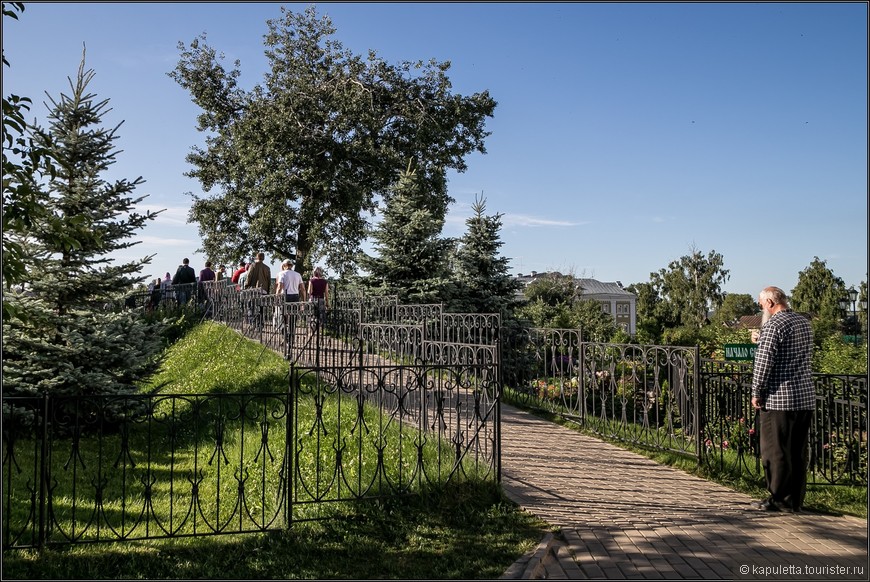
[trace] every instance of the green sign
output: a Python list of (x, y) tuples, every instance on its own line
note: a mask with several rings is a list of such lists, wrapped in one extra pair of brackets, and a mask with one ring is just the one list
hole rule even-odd
[(727, 360), (750, 361), (754, 359), (756, 347), (756, 344), (751, 343), (749, 344), (725, 344), (724, 347), (725, 359)]

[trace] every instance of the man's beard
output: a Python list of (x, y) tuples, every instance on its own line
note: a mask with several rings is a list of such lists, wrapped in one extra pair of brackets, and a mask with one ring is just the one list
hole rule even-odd
[(771, 317), (771, 315), (767, 310), (763, 310), (762, 315), (762, 321), (761, 323), (762, 327), (768, 322)]

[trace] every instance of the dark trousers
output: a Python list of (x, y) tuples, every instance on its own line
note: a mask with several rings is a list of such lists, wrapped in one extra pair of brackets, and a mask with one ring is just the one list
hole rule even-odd
[(801, 509), (805, 497), (807, 470), (809, 455), (808, 447), (810, 426), (813, 418), (813, 410), (802, 411), (760, 411), (760, 452), (768, 489), (773, 499), (795, 509)]
[[(284, 309), (284, 330), (288, 353), (292, 349), (295, 337), (297, 311), (295, 309), (291, 309), (289, 307)], [(298, 303), (300, 298), (298, 293), (293, 294), (285, 293), (285, 303)]]

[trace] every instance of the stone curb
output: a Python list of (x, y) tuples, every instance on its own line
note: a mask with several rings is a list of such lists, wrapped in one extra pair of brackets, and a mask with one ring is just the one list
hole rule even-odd
[(512, 564), (505, 573), (500, 576), (499, 579), (542, 579), (545, 568), (545, 559), (550, 553), (551, 546), (554, 542), (555, 538), (553, 533), (547, 533), (537, 547), (527, 553)]

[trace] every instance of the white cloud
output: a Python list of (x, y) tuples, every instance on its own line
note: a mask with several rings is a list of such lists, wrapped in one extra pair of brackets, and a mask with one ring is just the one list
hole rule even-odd
[(157, 236), (145, 236), (136, 237), (145, 245), (153, 245), (163, 247), (185, 247), (198, 246), (200, 241), (192, 239), (169, 238)]
[(510, 213), (502, 215), (502, 222), (504, 226), (519, 227), (569, 227), (580, 226), (590, 224), (590, 221), (584, 221), (576, 222), (570, 221), (549, 219), (519, 214), (511, 214)]
[[(573, 221), (559, 220), (506, 212), (491, 211), (487, 208), (485, 215), (501, 214), (501, 220), (504, 227), (569, 227), (580, 226), (590, 224), (590, 221), (583, 221), (577, 222)], [(464, 227), (466, 221), (472, 214), (472, 204), (460, 202), (453, 205), (446, 219), (446, 223), (455, 227)]]
[(141, 204), (137, 206), (137, 211), (142, 212), (157, 212), (162, 210), (155, 219), (154, 224), (165, 225), (188, 226), (187, 220), (190, 207), (174, 206), (169, 207), (150, 204)]

